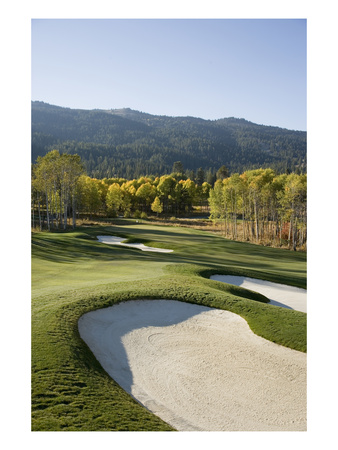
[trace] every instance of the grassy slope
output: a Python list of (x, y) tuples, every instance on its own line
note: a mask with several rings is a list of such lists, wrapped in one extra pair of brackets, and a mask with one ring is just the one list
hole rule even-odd
[[(127, 226), (99, 228), (84, 228), (74, 232), (54, 234), (38, 233), (33, 235), (32, 264), (32, 430), (171, 430), (169, 426), (141, 406), (128, 395), (105, 373), (88, 348), (79, 337), (77, 323), (80, 316), (90, 310), (109, 306), (120, 301), (138, 298), (170, 298), (229, 310), (239, 314), (246, 319), (254, 332), (277, 343), (302, 351), (306, 351), (306, 314), (266, 305), (264, 296), (204, 278), (213, 273), (238, 273), (305, 287), (306, 281), (305, 255), (247, 244), (233, 242), (195, 230), (181, 228), (140, 225), (131, 222)], [(175, 249), (174, 253), (166, 254), (142, 252), (138, 250), (100, 244), (94, 237), (100, 234), (118, 234), (132, 238), (139, 238), (150, 245), (155, 245)]]

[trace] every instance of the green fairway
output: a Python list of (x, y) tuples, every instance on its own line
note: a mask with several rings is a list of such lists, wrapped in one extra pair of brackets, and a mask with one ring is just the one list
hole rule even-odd
[[(185, 228), (157, 226), (130, 220), (121, 222), (111, 226), (84, 227), (64, 233), (33, 233), (32, 240), (32, 430), (80, 430), (84, 431), (99, 430), (171, 430), (170, 426), (146, 410), (121, 389), (103, 370), (79, 335), (77, 325), (78, 320), (85, 312), (109, 306), (117, 302), (140, 298), (156, 299), (161, 298), (180, 300), (228, 310), (244, 317), (253, 331), (264, 338), (300, 351), (306, 351), (306, 314), (299, 312), (267, 305), (265, 297), (243, 289), (207, 279), (212, 273), (244, 275), (306, 288), (306, 254), (230, 241), (206, 232)], [(95, 238), (99, 235), (116, 235), (154, 247), (173, 249), (174, 253), (153, 253), (125, 247), (102, 244)]]

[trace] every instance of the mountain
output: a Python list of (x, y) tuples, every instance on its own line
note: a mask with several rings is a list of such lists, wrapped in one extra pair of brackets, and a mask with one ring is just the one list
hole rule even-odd
[(89, 175), (99, 178), (115, 176), (119, 177), (134, 178), (144, 175), (160, 175), (171, 172), (174, 162), (181, 161), (185, 170), (195, 171), (201, 168), (205, 171), (215, 172), (224, 164), (232, 173), (260, 167), (272, 167), (278, 172), (295, 171), (306, 172), (306, 132), (283, 129), (278, 127), (258, 125), (244, 119), (230, 118), (215, 120), (208, 120), (192, 117), (173, 117), (154, 115), (129, 109), (92, 110), (71, 109), (36, 101), (32, 103), (32, 162), (52, 149), (57, 149), (61, 152), (80, 154)]

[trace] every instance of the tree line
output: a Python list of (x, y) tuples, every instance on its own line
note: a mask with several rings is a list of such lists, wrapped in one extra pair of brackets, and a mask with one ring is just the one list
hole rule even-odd
[[(33, 227), (52, 229), (66, 229), (67, 225), (76, 226), (76, 219), (81, 213), (91, 216), (98, 215), (112, 217), (120, 216), (146, 218), (150, 214), (178, 215), (191, 212), (195, 204), (207, 208), (211, 185), (204, 180), (201, 170), (199, 174), (199, 184), (184, 175), (178, 172), (158, 177), (152, 176), (143, 176), (136, 179), (128, 180), (124, 178), (108, 178), (98, 179), (87, 176), (79, 155), (60, 154), (58, 150), (54, 150), (42, 157), (38, 157), (32, 171), (32, 223)], [(174, 165), (176, 169), (182, 166)]]
[(224, 235), (236, 240), (238, 239), (257, 242), (271, 242), (274, 246), (287, 241), (291, 249), (305, 248), (307, 240), (307, 174), (277, 174), (271, 169), (248, 170), (241, 174), (234, 174), (222, 180), (217, 180), (214, 186), (210, 191), (210, 219), (222, 221), (224, 229)]
[(306, 218), (306, 175), (293, 173), (278, 174), (270, 168), (245, 171), (241, 174), (236, 173), (229, 176), (229, 170), (224, 166), (220, 167), (211, 183), (205, 180), (205, 172), (201, 168), (191, 178), (180, 161), (174, 163), (171, 174), (159, 176), (143, 176), (129, 180), (125, 178), (92, 178), (87, 175), (80, 157), (54, 150), (39, 158), (32, 168), (32, 228), (65, 229), (69, 226), (75, 227), (78, 215), (109, 217), (125, 216), (146, 219), (149, 215), (166, 216), (178, 216), (191, 213), (196, 206), (207, 212), (215, 223), (220, 224), (224, 235), (235, 240), (244, 240), (258, 242), (271, 242), (274, 246), (288, 242), (292, 249), (305, 248), (307, 231)]

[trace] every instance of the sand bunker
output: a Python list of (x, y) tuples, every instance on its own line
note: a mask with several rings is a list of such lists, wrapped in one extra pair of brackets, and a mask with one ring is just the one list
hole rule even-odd
[(266, 296), (270, 300), (270, 304), (303, 312), (307, 312), (307, 290), (299, 288), (252, 278), (238, 276), (222, 275), (215, 275), (210, 277), (210, 279), (227, 283), (242, 287), (262, 294)]
[(277, 345), (253, 334), (246, 321), (239, 316), (229, 312), (171, 300), (141, 300), (127, 302), (85, 314), (79, 321), (79, 332), (107, 373), (144, 406), (180, 431), (296, 431), (306, 430), (306, 354)]
[(139, 249), (143, 251), (147, 251), (165, 253), (173, 252), (173, 250), (167, 249), (158, 248), (145, 246), (144, 244), (140, 243), (123, 243), (123, 241), (127, 239), (115, 236), (97, 236), (97, 239), (101, 242), (106, 244), (119, 245), (134, 248)]

